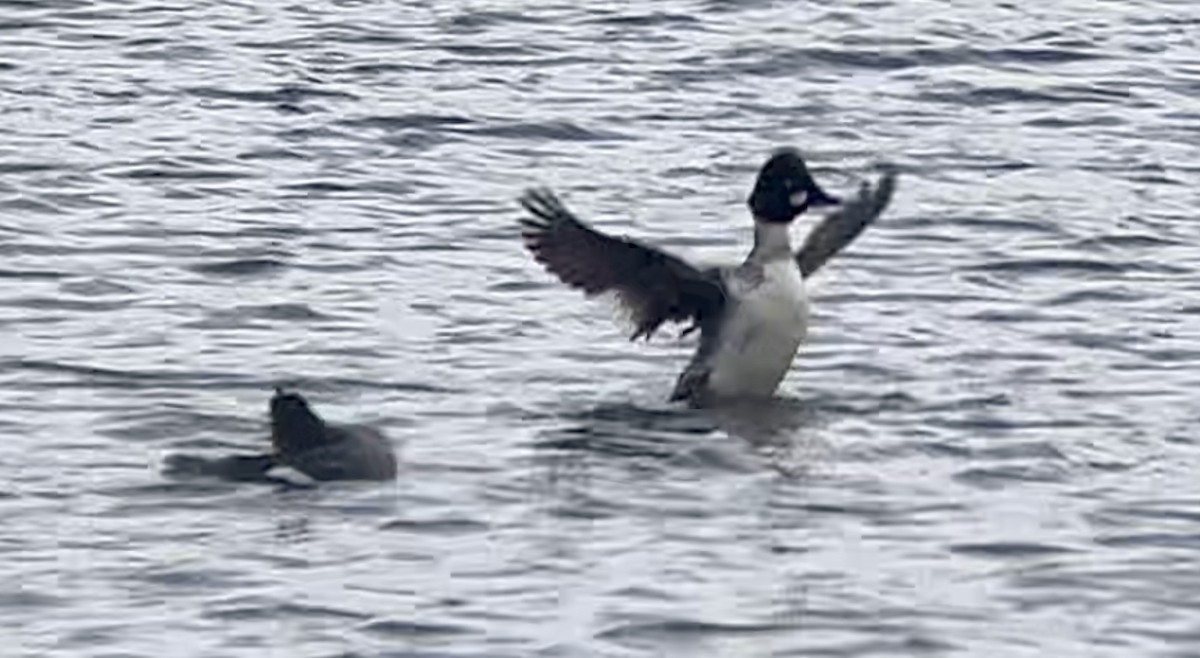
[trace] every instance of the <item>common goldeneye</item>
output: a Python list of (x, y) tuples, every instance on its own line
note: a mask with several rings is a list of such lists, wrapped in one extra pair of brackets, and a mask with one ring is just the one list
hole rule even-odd
[[(589, 296), (612, 291), (629, 312), (636, 327), (630, 340), (650, 336), (666, 321), (693, 323), (682, 334), (701, 331), (696, 353), (679, 378), (670, 399), (701, 405), (716, 399), (771, 396), (785, 376), (808, 328), (808, 303), (804, 281), (857, 236), (887, 207), (895, 188), (896, 172), (888, 168), (874, 187), (864, 182), (856, 197), (843, 205), (816, 184), (797, 150), (786, 148), (775, 151), (762, 167), (748, 201), (755, 225), (755, 245), (743, 263), (737, 266), (701, 268), (654, 247), (626, 238), (606, 235), (578, 219), (548, 188), (528, 190), (519, 201), (531, 215), (521, 220), (524, 244), (538, 262), (569, 286), (581, 289)], [(789, 225), (809, 208), (840, 205), (812, 229), (798, 252), (791, 251)]]

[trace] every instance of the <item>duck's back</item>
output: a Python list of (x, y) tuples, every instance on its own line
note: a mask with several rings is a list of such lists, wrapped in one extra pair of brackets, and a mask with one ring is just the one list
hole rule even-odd
[(324, 481), (337, 480), (391, 480), (397, 476), (397, 461), (393, 450), (384, 436), (373, 428), (362, 426), (341, 426), (327, 425), (326, 432), (329, 440), (327, 444), (290, 454), (280, 455), (280, 462), (295, 469), (316, 480)]

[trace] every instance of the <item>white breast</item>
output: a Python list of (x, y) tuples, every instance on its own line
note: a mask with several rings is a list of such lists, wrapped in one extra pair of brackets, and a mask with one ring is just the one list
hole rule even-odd
[(708, 382), (710, 391), (720, 397), (763, 397), (772, 395), (789, 369), (799, 346), (806, 336), (808, 320), (808, 307), (804, 282), (795, 261), (790, 258), (781, 258), (763, 264), (761, 280), (753, 281), (730, 280), (728, 288), (732, 299), (730, 315), (722, 326), (719, 345)]

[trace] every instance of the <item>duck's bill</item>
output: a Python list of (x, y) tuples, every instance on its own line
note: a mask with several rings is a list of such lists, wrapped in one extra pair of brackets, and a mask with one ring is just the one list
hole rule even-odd
[(807, 190), (795, 193), (788, 199), (794, 208), (805, 208), (820, 207), (838, 205), (841, 203), (840, 199), (827, 194), (815, 186), (812, 190)]
[(806, 200), (808, 207), (820, 207), (840, 205), (842, 200), (826, 193), (814, 183), (812, 189), (799, 194), (801, 203)]

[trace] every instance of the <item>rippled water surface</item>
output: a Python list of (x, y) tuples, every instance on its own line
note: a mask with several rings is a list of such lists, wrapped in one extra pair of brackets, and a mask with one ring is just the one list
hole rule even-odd
[[(1200, 9), (1191, 0), (980, 3), (943, 1), (562, 3), (487, 2), (0, 1), (0, 519), (0, 626), (5, 656), (1186, 656), (1200, 648), (1200, 456), (1196, 389), (1200, 384)], [(565, 289), (521, 252), (514, 199), (525, 185), (550, 184), (586, 218), (701, 260), (738, 259), (750, 240), (744, 197), (765, 154), (782, 143), (802, 147), (825, 186), (845, 194), (887, 161), (905, 172), (890, 212), (814, 280), (812, 338), (771, 404), (701, 413), (664, 402), (694, 339), (628, 344), (608, 305)], [(294, 383), (330, 419), (375, 423), (396, 442), (403, 466), (398, 483), (291, 490), (164, 477), (161, 459), (173, 452), (225, 453), (262, 448), (270, 387)]]

